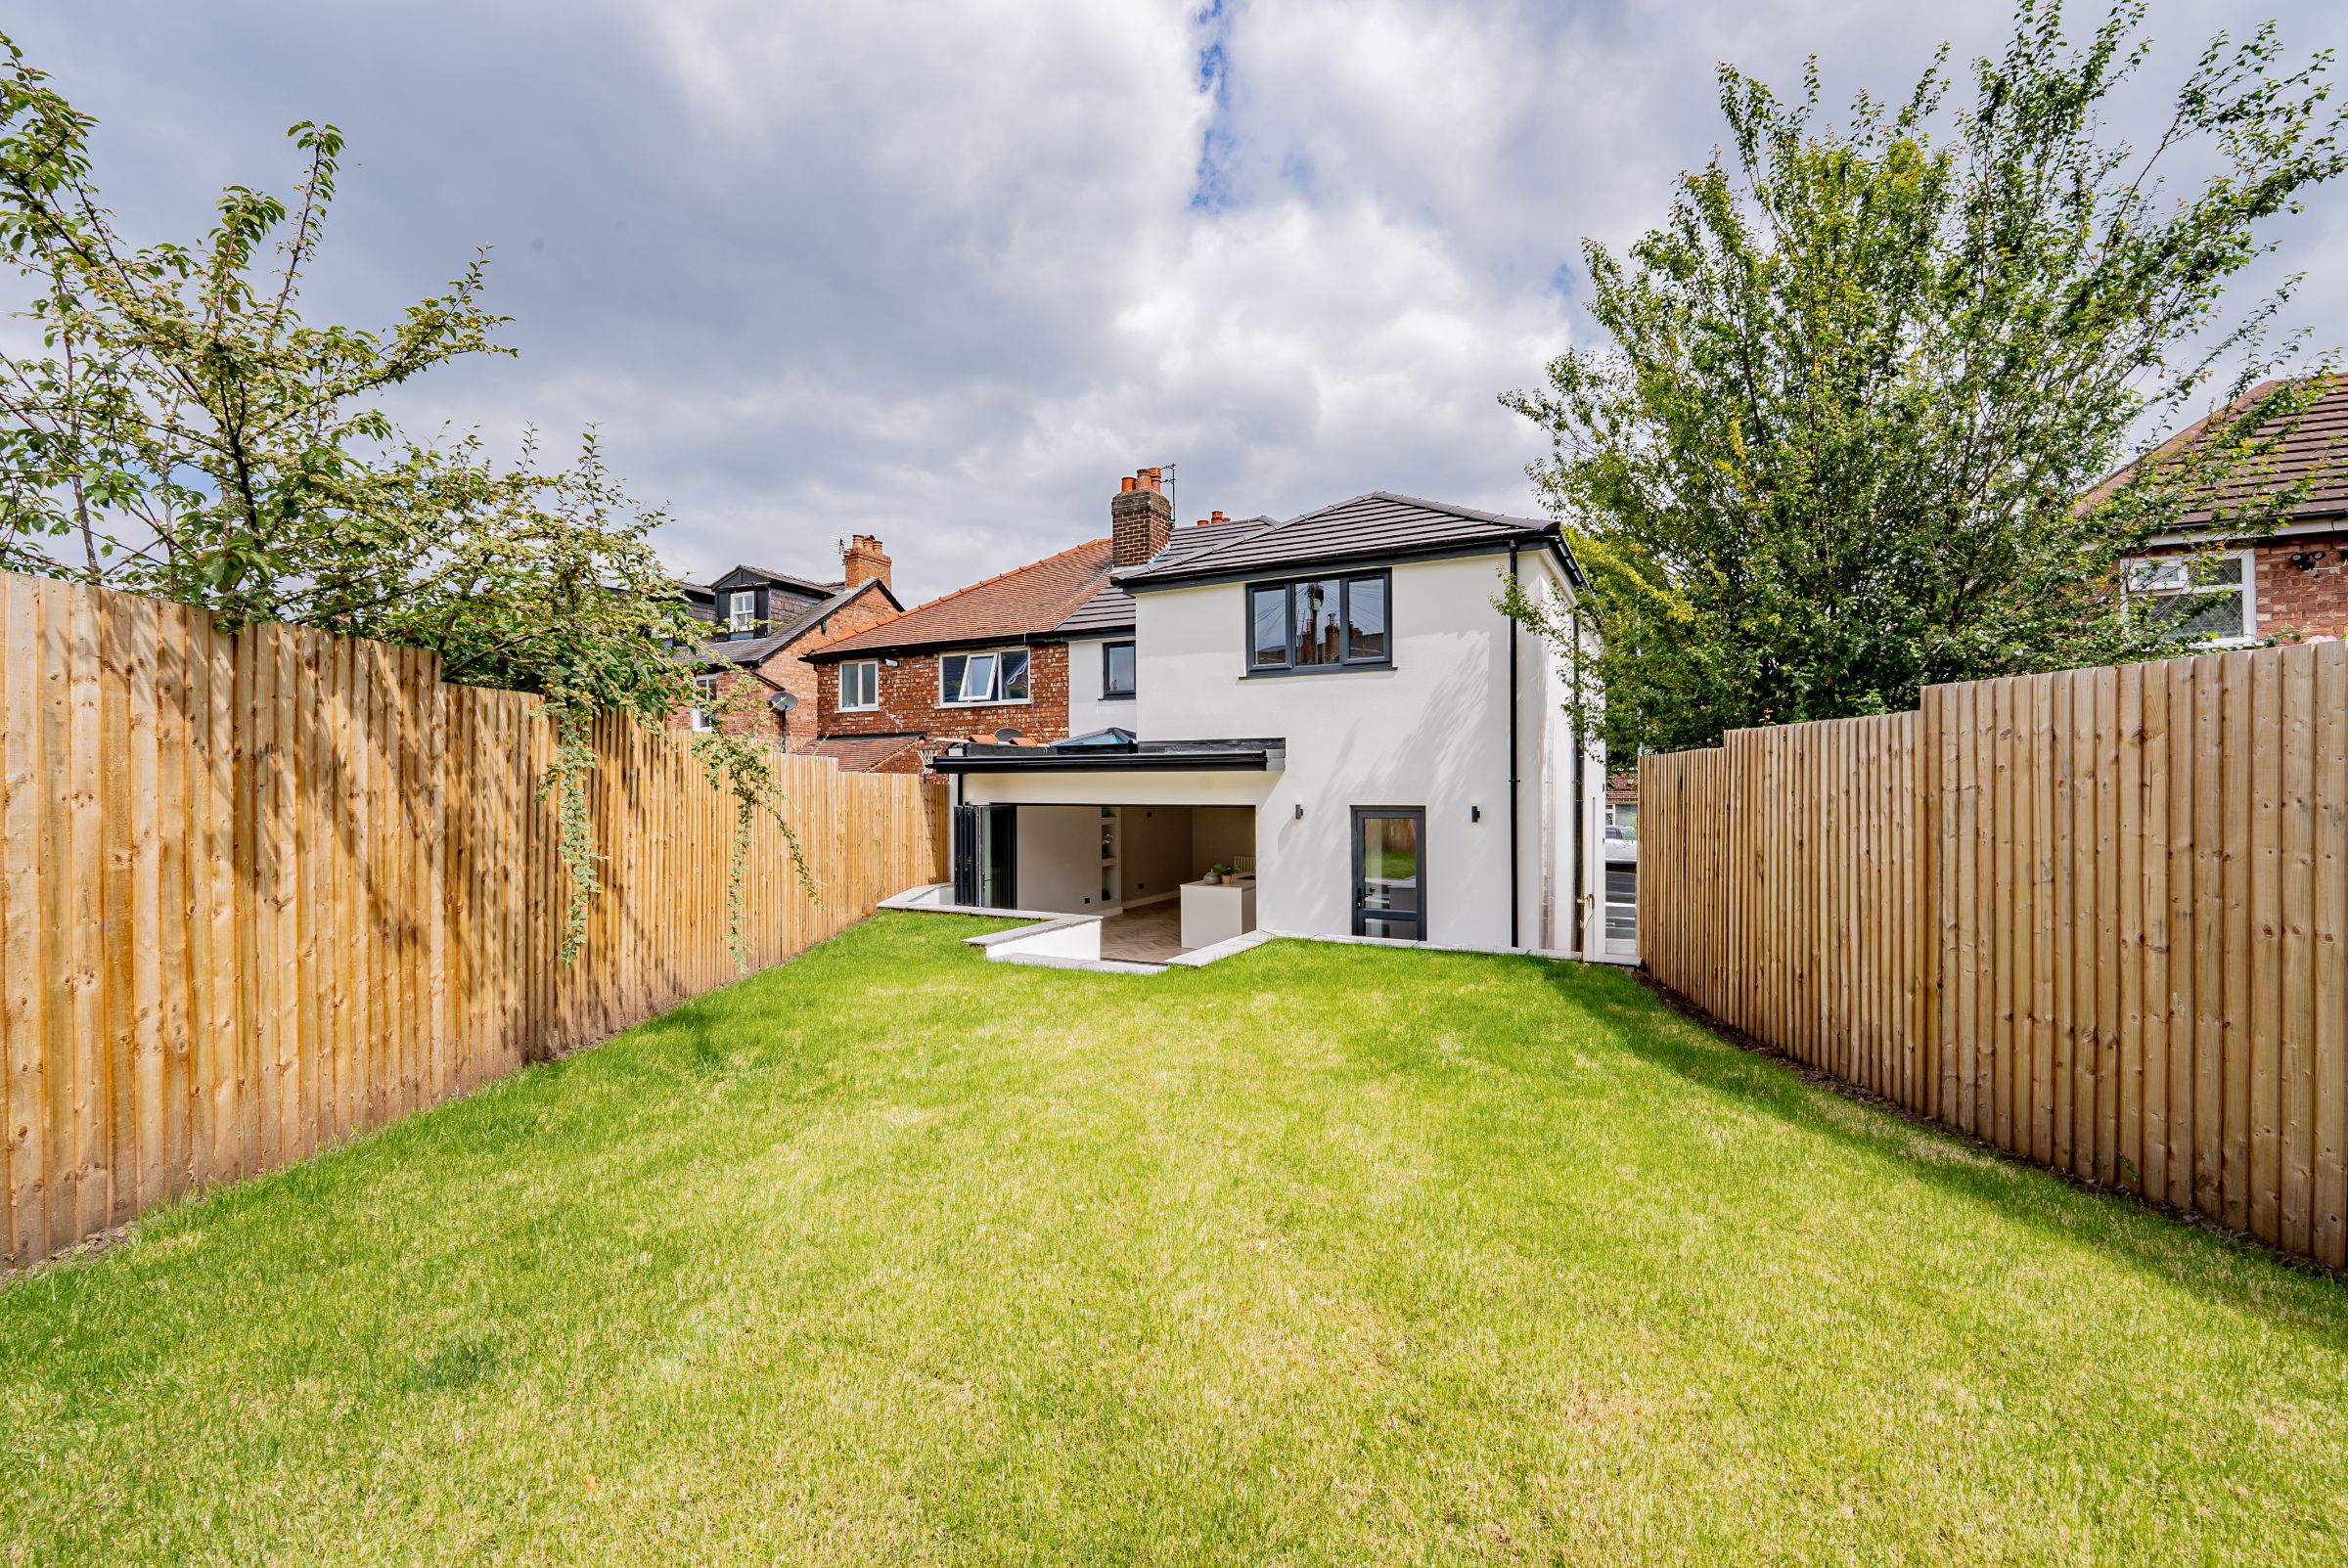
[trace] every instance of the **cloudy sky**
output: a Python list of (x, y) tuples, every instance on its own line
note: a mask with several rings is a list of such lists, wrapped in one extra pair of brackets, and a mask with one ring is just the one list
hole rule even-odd
[[(1588, 329), (1576, 289), (1583, 237), (1620, 244), (1659, 217), (1675, 171), (1703, 161), (1719, 130), (1712, 70), (1724, 59), (1787, 86), (1815, 52), (1837, 104), (1859, 87), (1901, 95), (1944, 37), (1964, 60), (2003, 41), (2004, 6), (1758, 0), (1460, 5), (1436, 0), (19, 0), (2, 25), (101, 126), (100, 183), (134, 238), (193, 237), (224, 182), (288, 186), (297, 165), (281, 133), (301, 117), (339, 122), (350, 148), (326, 258), (307, 298), (312, 318), (377, 324), (492, 246), (491, 296), (520, 356), (435, 372), (397, 410), (413, 428), (454, 419), (508, 443), (526, 422), (558, 433), (594, 421), (635, 491), (674, 509), (668, 555), (693, 576), (741, 560), (824, 576), (847, 533), (880, 533), (910, 601), (1102, 533), (1117, 476), (1144, 463), (1177, 463), (1181, 515), (1291, 513), (1378, 487), (1526, 513), (1539, 434), (1494, 402)], [(2209, 31), (2274, 11), (2296, 53), (2348, 43), (2348, 6), (2290, 0), (2260, 8), (2154, 0), (2154, 81), (2170, 85)], [(2310, 275), (2296, 316), (2328, 346), (2348, 337), (2348, 192), (2327, 192), (2286, 233), (2285, 265)]]

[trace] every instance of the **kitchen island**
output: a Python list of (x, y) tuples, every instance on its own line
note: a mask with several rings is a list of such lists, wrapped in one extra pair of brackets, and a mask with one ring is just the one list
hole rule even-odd
[(1180, 888), (1182, 947), (1195, 951), (1255, 929), (1255, 877), (1244, 874), (1212, 884), (1201, 880), (1185, 881)]

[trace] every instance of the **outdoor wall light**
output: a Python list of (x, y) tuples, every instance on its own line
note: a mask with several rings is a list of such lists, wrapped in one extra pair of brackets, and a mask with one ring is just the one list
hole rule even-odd
[(1480, 805), (1471, 805), (1470, 817), (1471, 823), (1480, 823), (1481, 817), (1481, 810)]
[(2291, 565), (2303, 571), (2311, 570), (2324, 560), (2324, 552), (2320, 550), (2296, 552), (2287, 557)]
[(1304, 807), (1300, 802), (1295, 804), (1293, 810), (1294, 820), (1302, 820), (1304, 813)]

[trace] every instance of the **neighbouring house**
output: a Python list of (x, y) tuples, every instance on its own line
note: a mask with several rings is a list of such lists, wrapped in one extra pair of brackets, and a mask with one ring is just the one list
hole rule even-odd
[(953, 788), (954, 900), (968, 906), (1112, 916), (1161, 931), (1169, 954), (1252, 928), (1305, 935), (1379, 937), (1471, 947), (1604, 952), (1600, 848), (1606, 774), (1603, 749), (1565, 715), (1569, 677), (1562, 656), (1496, 607), (1506, 575), (1564, 612), (1582, 604), (1587, 585), (1558, 524), (1376, 492), (1287, 519), (1220, 519), (1175, 531), (1163, 498), (1148, 485), (1119, 495), (1120, 538), (1155, 542), (1055, 622), (1051, 634), (1065, 662), (1070, 738), (1041, 744), (965, 739), (931, 759)]
[[(697, 650), (696, 685), (706, 699), (672, 718), (674, 728), (702, 731), (720, 722), (736, 733), (752, 729), (771, 735), (792, 752), (810, 749), (817, 736), (818, 675), (808, 656), (826, 646), (890, 621), (904, 612), (890, 586), (891, 561), (877, 538), (858, 533), (844, 550), (842, 579), (825, 583), (750, 565), (737, 565), (708, 584), (685, 583), (679, 587), (695, 616), (710, 624), (709, 639)], [(718, 712), (721, 698), (746, 683), (757, 700)]]
[(812, 657), (819, 674), (815, 750), (854, 769), (918, 772), (949, 744), (974, 736), (1035, 744), (1061, 739), (1071, 734), (1072, 714), (1091, 715), (1098, 694), (1089, 669), (1080, 677), (1073, 669), (1066, 623), (1107, 584), (1112, 568), (1146, 562), (1173, 531), (1160, 470), (1145, 468), (1123, 481), (1111, 504), (1111, 533), (927, 602), (876, 629), (830, 643)]
[[(2334, 377), (2271, 456), (2230, 476), (2128, 569), (2125, 587), (2130, 596), (2172, 601), (2180, 635), (2208, 640), (2220, 647), (2244, 646), (2277, 638), (2348, 637), (2348, 377)], [(2273, 529), (2230, 533), (2226, 516), (2241, 515), (2246, 498), (2306, 485)], [(2086, 498), (2091, 503), (2110, 491), (2145, 463), (2156, 464), (2190, 449), (2223, 414), (2203, 419), (2114, 474)], [(2223, 413), (2231, 414), (2261, 401), (2281, 383), (2271, 381), (2258, 385)]]

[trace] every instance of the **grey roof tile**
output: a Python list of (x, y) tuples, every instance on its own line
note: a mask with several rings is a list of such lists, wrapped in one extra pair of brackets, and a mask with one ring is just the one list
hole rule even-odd
[(866, 588), (880, 586), (870, 582), (838, 587), (823, 599), (805, 606), (800, 613), (788, 620), (770, 625), (767, 633), (752, 639), (720, 639), (707, 642), (698, 650), (700, 661), (747, 666), (756, 665), (792, 643), (823, 618), (845, 605)]
[(1142, 565), (1114, 573), (1117, 584), (1141, 586), (1290, 567), (1305, 567), (1362, 560), (1539, 542), (1560, 549), (1578, 580), (1579, 574), (1556, 521), (1501, 515), (1378, 490), (1280, 522), (1258, 519), (1259, 525), (1177, 554), (1170, 547)]

